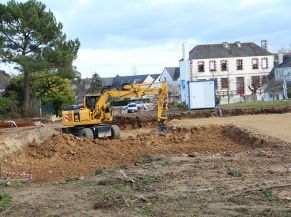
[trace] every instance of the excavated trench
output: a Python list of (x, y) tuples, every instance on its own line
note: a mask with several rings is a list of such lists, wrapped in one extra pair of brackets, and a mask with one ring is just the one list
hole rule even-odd
[(212, 125), (214, 126), (185, 128), (179, 127), (171, 127), (166, 134), (159, 134), (154, 130), (148, 133), (142, 133), (124, 138), (113, 140), (105, 139), (101, 140), (97, 139), (93, 141), (68, 135), (62, 134), (56, 131), (50, 138), (40, 144), (34, 140), (23, 147), (23, 149), (9, 156), (2, 160), (2, 171), (10, 171), (10, 178), (15, 178), (12, 173), (19, 174), (31, 169), (32, 179), (33, 182), (40, 182), (61, 181), (67, 177), (91, 175), (97, 168), (111, 168), (120, 166), (125, 164), (130, 165), (134, 163), (139, 156), (146, 155), (163, 155), (186, 154), (195, 153), (208, 155), (229, 152), (236, 153), (249, 150), (258, 147), (266, 147), (274, 144), (274, 141), (266, 137), (261, 136), (235, 126), (224, 126)]

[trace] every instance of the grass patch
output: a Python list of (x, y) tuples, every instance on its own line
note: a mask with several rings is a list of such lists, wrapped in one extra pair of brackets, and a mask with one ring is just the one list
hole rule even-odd
[(227, 174), (230, 176), (235, 177), (242, 177), (242, 172), (238, 170), (230, 169), (229, 169)]
[(79, 177), (71, 176), (73, 177), (66, 177), (65, 180), (67, 182), (78, 181), (79, 179)]
[(274, 107), (287, 106), (291, 106), (291, 100), (285, 100), (287, 101), (279, 100), (281, 101), (277, 100), (279, 101), (270, 101), (266, 102), (262, 101), (251, 102), (241, 103), (237, 103), (227, 104), (221, 105), (223, 109), (236, 109), (234, 108), (243, 109), (262, 108), (267, 107)]
[(4, 194), (0, 194), (0, 211), (4, 211), (5, 210), (9, 207), (11, 206), (12, 200), (12, 196), (8, 193), (2, 193)]
[(262, 190), (261, 191), (262, 195), (267, 199), (272, 199), (273, 197), (272, 191), (271, 191), (268, 189), (264, 189)]
[(103, 169), (98, 168), (98, 169), (95, 170), (94, 175), (97, 175), (95, 176), (103, 174)]
[(235, 209), (236, 211), (237, 212), (241, 214), (248, 214), (249, 213), (249, 209), (244, 207), (240, 207)]
[(170, 166), (172, 163), (172, 161), (168, 159), (165, 159), (161, 161), (161, 166), (166, 167)]
[(126, 187), (134, 191), (155, 191), (155, 184), (159, 179), (159, 177), (152, 175), (144, 175), (146, 176), (138, 177), (132, 182), (132, 181), (120, 179), (112, 178), (103, 179), (98, 182), (97, 185), (102, 186), (110, 186), (115, 187), (120, 189), (124, 187)]
[(144, 176), (139, 178), (133, 183), (132, 184), (132, 188), (137, 191), (155, 191), (155, 181), (156, 183), (159, 179), (159, 177), (152, 175), (146, 175)]
[(141, 208), (138, 212), (138, 214), (145, 216), (147, 215), (151, 215), (155, 213), (156, 212), (155, 209), (154, 209), (150, 207), (145, 207)]
[(112, 186), (120, 184), (121, 183), (117, 180), (112, 178), (107, 178), (109, 179), (103, 179), (98, 182), (97, 185), (108, 186)]
[(151, 163), (156, 160), (151, 156), (147, 155), (140, 155), (142, 156), (138, 156), (136, 160), (137, 165), (138, 164), (142, 164)]

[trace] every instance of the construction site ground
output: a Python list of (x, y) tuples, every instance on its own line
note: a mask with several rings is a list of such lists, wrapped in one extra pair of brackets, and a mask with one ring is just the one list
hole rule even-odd
[[(61, 134), (58, 130), (61, 124), (48, 122), (34, 126), (7, 128), (0, 128), (0, 145), (1, 173), (6, 179), (0, 180), (0, 216), (188, 216), (291, 216), (291, 113), (279, 114), (246, 115), (229, 117), (216, 117), (189, 119), (179, 116), (179, 119), (172, 119), (168, 124), (168, 132), (160, 135), (150, 122), (147, 126), (140, 124), (142, 128), (123, 125), (120, 140), (98, 139), (93, 141), (68, 135)], [(24, 182), (30, 178), (31, 183)]]

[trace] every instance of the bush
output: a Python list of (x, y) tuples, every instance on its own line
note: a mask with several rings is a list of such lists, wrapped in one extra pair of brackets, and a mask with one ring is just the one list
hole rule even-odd
[(216, 94), (215, 100), (215, 104), (216, 106), (220, 104), (221, 100), (221, 97), (217, 95)]
[(232, 176), (233, 177), (242, 177), (242, 172), (237, 170), (231, 169), (228, 170), (228, 175)]
[(178, 110), (188, 110), (189, 108), (185, 102), (180, 102), (182, 103), (178, 102), (173, 102), (169, 103), (169, 108), (173, 110), (177, 109)]

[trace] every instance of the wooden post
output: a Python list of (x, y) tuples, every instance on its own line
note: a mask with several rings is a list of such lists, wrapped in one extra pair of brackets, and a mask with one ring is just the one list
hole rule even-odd
[(29, 174), (29, 183), (31, 183), (32, 179), (32, 164), (30, 161)]

